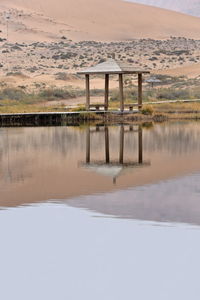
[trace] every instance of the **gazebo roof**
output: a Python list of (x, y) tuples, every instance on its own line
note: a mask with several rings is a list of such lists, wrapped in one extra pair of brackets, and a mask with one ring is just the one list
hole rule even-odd
[(98, 174), (109, 177), (113, 178), (113, 182), (116, 183), (116, 179), (124, 174), (128, 172), (132, 172), (137, 168), (145, 167), (146, 166), (150, 166), (150, 163), (148, 162), (144, 162), (140, 164), (141, 163), (135, 162), (127, 162), (123, 163), (123, 164), (116, 161), (117, 162), (112, 162), (108, 164), (105, 163), (101, 161), (96, 161), (98, 162), (90, 163), (82, 163), (82, 166), (87, 168), (87, 169), (95, 172)]
[(114, 177), (119, 176), (122, 171), (128, 170), (132, 170), (136, 168), (140, 168), (146, 166), (150, 166), (150, 162), (149, 161), (145, 161), (141, 163), (139, 163), (136, 161), (134, 162), (128, 161), (121, 163), (117, 161), (113, 161), (108, 163), (106, 163), (103, 161), (93, 161), (95, 162), (85, 163), (81, 163), (81, 166), (94, 171), (102, 175)]
[(113, 60), (115, 59), (110, 59), (104, 62), (103, 62), (91, 67), (77, 73), (80, 74), (133, 74), (150, 73), (150, 72), (145, 70), (137, 69), (133, 66), (124, 62)]

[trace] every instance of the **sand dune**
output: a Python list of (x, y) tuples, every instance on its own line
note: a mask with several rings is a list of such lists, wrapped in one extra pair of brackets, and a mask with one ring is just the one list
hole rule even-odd
[(181, 76), (183, 75), (188, 77), (189, 78), (195, 78), (200, 76), (200, 63), (195, 63), (197, 64), (192, 64), (175, 68), (169, 69), (167, 70), (157, 71), (158, 74), (164, 74), (172, 76)]
[(76, 40), (95, 40), (106, 41), (123, 40), (137, 38), (150, 38), (163, 39), (172, 36), (183, 36), (193, 38), (199, 38), (200, 34), (200, 19), (198, 18), (167, 10), (134, 3), (130, 3), (119, 0), (68, 0), (45, 0), (41, 2), (41, 0), (2, 0), (0, 6), (1, 11), (5, 11), (11, 8), (17, 12), (21, 11), (20, 21), (19, 19), (15, 30), (16, 22), (11, 29), (17, 32), (17, 38), (22, 40), (25, 37), (35, 39), (54, 39), (59, 36), (63, 35)]

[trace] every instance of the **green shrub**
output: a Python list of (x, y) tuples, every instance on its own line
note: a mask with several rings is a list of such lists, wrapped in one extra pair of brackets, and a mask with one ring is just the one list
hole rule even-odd
[(80, 105), (75, 108), (73, 108), (73, 112), (77, 112), (86, 111), (86, 110), (85, 106), (81, 105)]
[(26, 94), (25, 93), (22, 89), (12, 88), (5, 88), (1, 90), (0, 91), (0, 100), (22, 100), (24, 99)]
[(57, 89), (50, 88), (48, 89), (43, 90), (39, 93), (39, 97), (50, 101), (52, 100), (61, 99), (66, 99), (75, 98), (76, 96), (76, 94), (74, 90), (70, 90), (55, 88)]
[(90, 94), (92, 96), (103, 96), (104, 94), (104, 89), (91, 89)]
[(168, 116), (164, 114), (160, 113), (158, 113), (153, 116), (153, 121), (158, 122), (164, 122), (168, 120)]
[(57, 79), (55, 80), (61, 80), (65, 81), (69, 79), (69, 77), (67, 73), (63, 72), (58, 72), (60, 73), (57, 73), (55, 78)]
[(156, 98), (161, 100), (164, 99), (168, 100), (185, 99), (189, 99), (191, 95), (189, 89), (173, 89), (170, 88), (166, 89), (159, 89), (157, 92)]
[(150, 106), (145, 106), (147, 107), (143, 107), (141, 111), (142, 114), (147, 115), (152, 115), (153, 113), (153, 108)]

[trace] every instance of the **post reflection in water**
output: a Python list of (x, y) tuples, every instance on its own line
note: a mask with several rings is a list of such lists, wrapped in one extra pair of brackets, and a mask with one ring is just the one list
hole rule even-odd
[[(119, 159), (117, 160), (112, 159), (110, 153), (109, 131), (109, 127), (107, 126), (102, 127), (98, 126), (94, 129), (90, 127), (87, 128), (86, 137), (86, 159), (85, 163), (81, 163), (81, 166), (91, 169), (103, 175), (110, 176), (113, 178), (113, 183), (115, 184), (118, 177), (127, 169), (145, 166), (149, 166), (151, 164), (148, 162), (143, 160), (143, 135), (142, 131), (143, 131), (142, 125), (129, 126), (121, 125), (120, 124), (119, 141), (119, 149), (118, 151), (119, 155)], [(93, 133), (97, 133), (101, 134), (104, 133), (105, 137), (105, 159), (99, 160), (91, 160), (91, 141)], [(126, 133), (138, 134), (138, 157), (137, 161), (133, 160), (127, 160), (125, 157), (125, 137)]]

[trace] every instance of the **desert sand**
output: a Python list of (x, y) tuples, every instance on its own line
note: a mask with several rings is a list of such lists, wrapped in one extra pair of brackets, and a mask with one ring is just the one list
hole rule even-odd
[[(200, 18), (164, 9), (118, 0), (38, 0), (1, 0), (0, 5), (0, 84), (2, 88), (12, 87), (22, 89), (27, 92), (37, 91), (41, 89), (72, 87), (78, 89), (84, 89), (84, 80), (75, 75), (79, 70), (114, 56), (116, 59), (130, 63), (137, 67), (150, 70), (154, 74), (165, 74), (173, 76), (187, 76), (191, 78), (200, 78)], [(91, 83), (92, 89), (103, 89), (103, 79), (94, 78)], [(112, 78), (110, 88), (116, 88), (118, 83), (116, 78)], [(76, 101), (84, 102), (82, 98)]]
[(192, 78), (199, 77), (200, 75), (200, 63), (196, 63), (198, 64), (192, 64), (180, 67), (170, 69), (166, 70), (158, 71), (159, 74), (166, 74), (172, 76), (184, 76), (182, 75), (189, 77), (187, 78)]
[(74, 40), (89, 40), (104, 41), (129, 40), (135, 38), (150, 38), (163, 39), (172, 36), (181, 36), (193, 38), (199, 38), (200, 34), (200, 19), (195, 17), (167, 10), (154, 7), (117, 0), (60, 0), (58, 1), (54, 0), (2, 0), (0, 5), (1, 19), (1, 28), (5, 31), (4, 13), (9, 11), (10, 15), (10, 38), (14, 41), (31, 40), (47, 40), (54, 39), (60, 35), (65, 35)]

